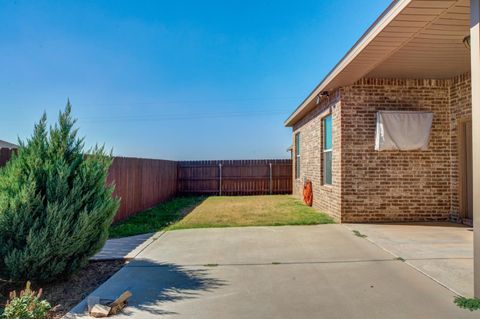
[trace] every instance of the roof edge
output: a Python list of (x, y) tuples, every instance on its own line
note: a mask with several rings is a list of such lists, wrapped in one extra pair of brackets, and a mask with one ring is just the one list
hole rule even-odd
[(0, 140), (0, 149), (4, 149), (2, 148), (9, 149), (18, 149), (19, 147), (19, 146), (13, 143), (8, 142), (3, 140)]
[(336, 75), (344, 69), (364, 48), (368, 44), (413, 0), (393, 0), (390, 4), (347, 52), (342, 58), (311, 92), (292, 113), (285, 121), (284, 124), (286, 127), (290, 127), (297, 123), (304, 115), (301, 114), (309, 103), (324, 90), (327, 85), (334, 79)]

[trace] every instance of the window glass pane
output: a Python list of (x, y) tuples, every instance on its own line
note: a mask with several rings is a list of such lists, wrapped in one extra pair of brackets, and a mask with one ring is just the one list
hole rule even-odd
[(326, 151), (328, 152), (324, 152), (324, 184), (332, 184), (332, 151)]
[(296, 133), (295, 136), (295, 174), (295, 178), (299, 178), (300, 176), (300, 133)]
[(296, 178), (299, 178), (300, 176), (300, 159), (298, 156), (296, 159)]
[(296, 151), (296, 154), (299, 155), (300, 155), (300, 133), (296, 133), (295, 138), (296, 136), (296, 143), (295, 141), (296, 147), (295, 146)]
[(324, 148), (325, 150), (330, 149), (332, 149), (332, 116), (330, 115), (326, 117), (325, 117), (323, 121), (324, 123)]

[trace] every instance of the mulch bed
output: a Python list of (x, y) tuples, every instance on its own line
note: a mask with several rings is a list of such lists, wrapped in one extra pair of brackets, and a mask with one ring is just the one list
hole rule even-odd
[[(57, 306), (55, 310), (50, 317), (52, 319), (57, 319), (62, 317), (72, 308), (85, 298), (98, 287), (108, 279), (123, 266), (124, 261), (120, 260), (113, 261), (91, 261), (88, 266), (79, 271), (68, 279), (62, 281), (45, 284), (40, 286), (33, 283), (33, 289), (38, 290), (40, 287), (43, 288), (43, 298), (47, 300), (53, 307)], [(7, 300), (10, 291), (16, 290), (18, 292), (26, 286), (23, 284), (12, 284), (0, 285), (0, 307), (4, 306)]]

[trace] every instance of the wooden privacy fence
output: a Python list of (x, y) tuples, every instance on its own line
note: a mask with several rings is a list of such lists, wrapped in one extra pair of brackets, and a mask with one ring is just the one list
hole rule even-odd
[(290, 159), (273, 159), (271, 160), (236, 160), (214, 161), (182, 161), (178, 162), (178, 190), (180, 194), (237, 195), (287, 194), (292, 192), (292, 164)]
[(4, 166), (9, 160), (11, 157), (13, 152), (15, 152), (14, 150), (7, 148), (0, 148), (0, 167)]
[[(292, 192), (292, 163), (290, 159), (254, 160), (197, 161), (174, 161), (120, 157), (115, 157), (109, 171), (107, 183), (115, 183), (115, 196), (121, 198), (121, 204), (114, 221), (119, 221), (156, 205), (178, 194), (183, 195), (189, 194), (210, 195), (252, 195), (275, 194), (287, 194)], [(15, 150), (2, 148), (0, 152), (0, 167), (6, 164)]]
[(177, 163), (173, 161), (135, 158), (115, 157), (109, 171), (108, 183), (115, 183), (115, 195), (121, 198), (121, 202), (120, 207), (115, 218), (115, 222), (124, 219), (141, 211), (152, 207), (176, 195), (177, 189)]

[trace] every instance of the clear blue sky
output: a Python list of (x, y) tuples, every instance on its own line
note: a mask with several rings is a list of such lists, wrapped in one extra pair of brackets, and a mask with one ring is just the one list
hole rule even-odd
[(287, 157), (286, 149), (291, 143), (291, 131), (283, 126), (284, 121), (389, 4), (391, 0), (322, 0), (290, 1), (232, 0), (118, 1), (63, 1), (0, 0), (0, 139), (14, 142), (31, 134), (33, 125), (45, 109), (51, 122), (69, 97), (81, 131), (88, 145), (103, 143), (118, 155), (172, 159), (234, 159)]

